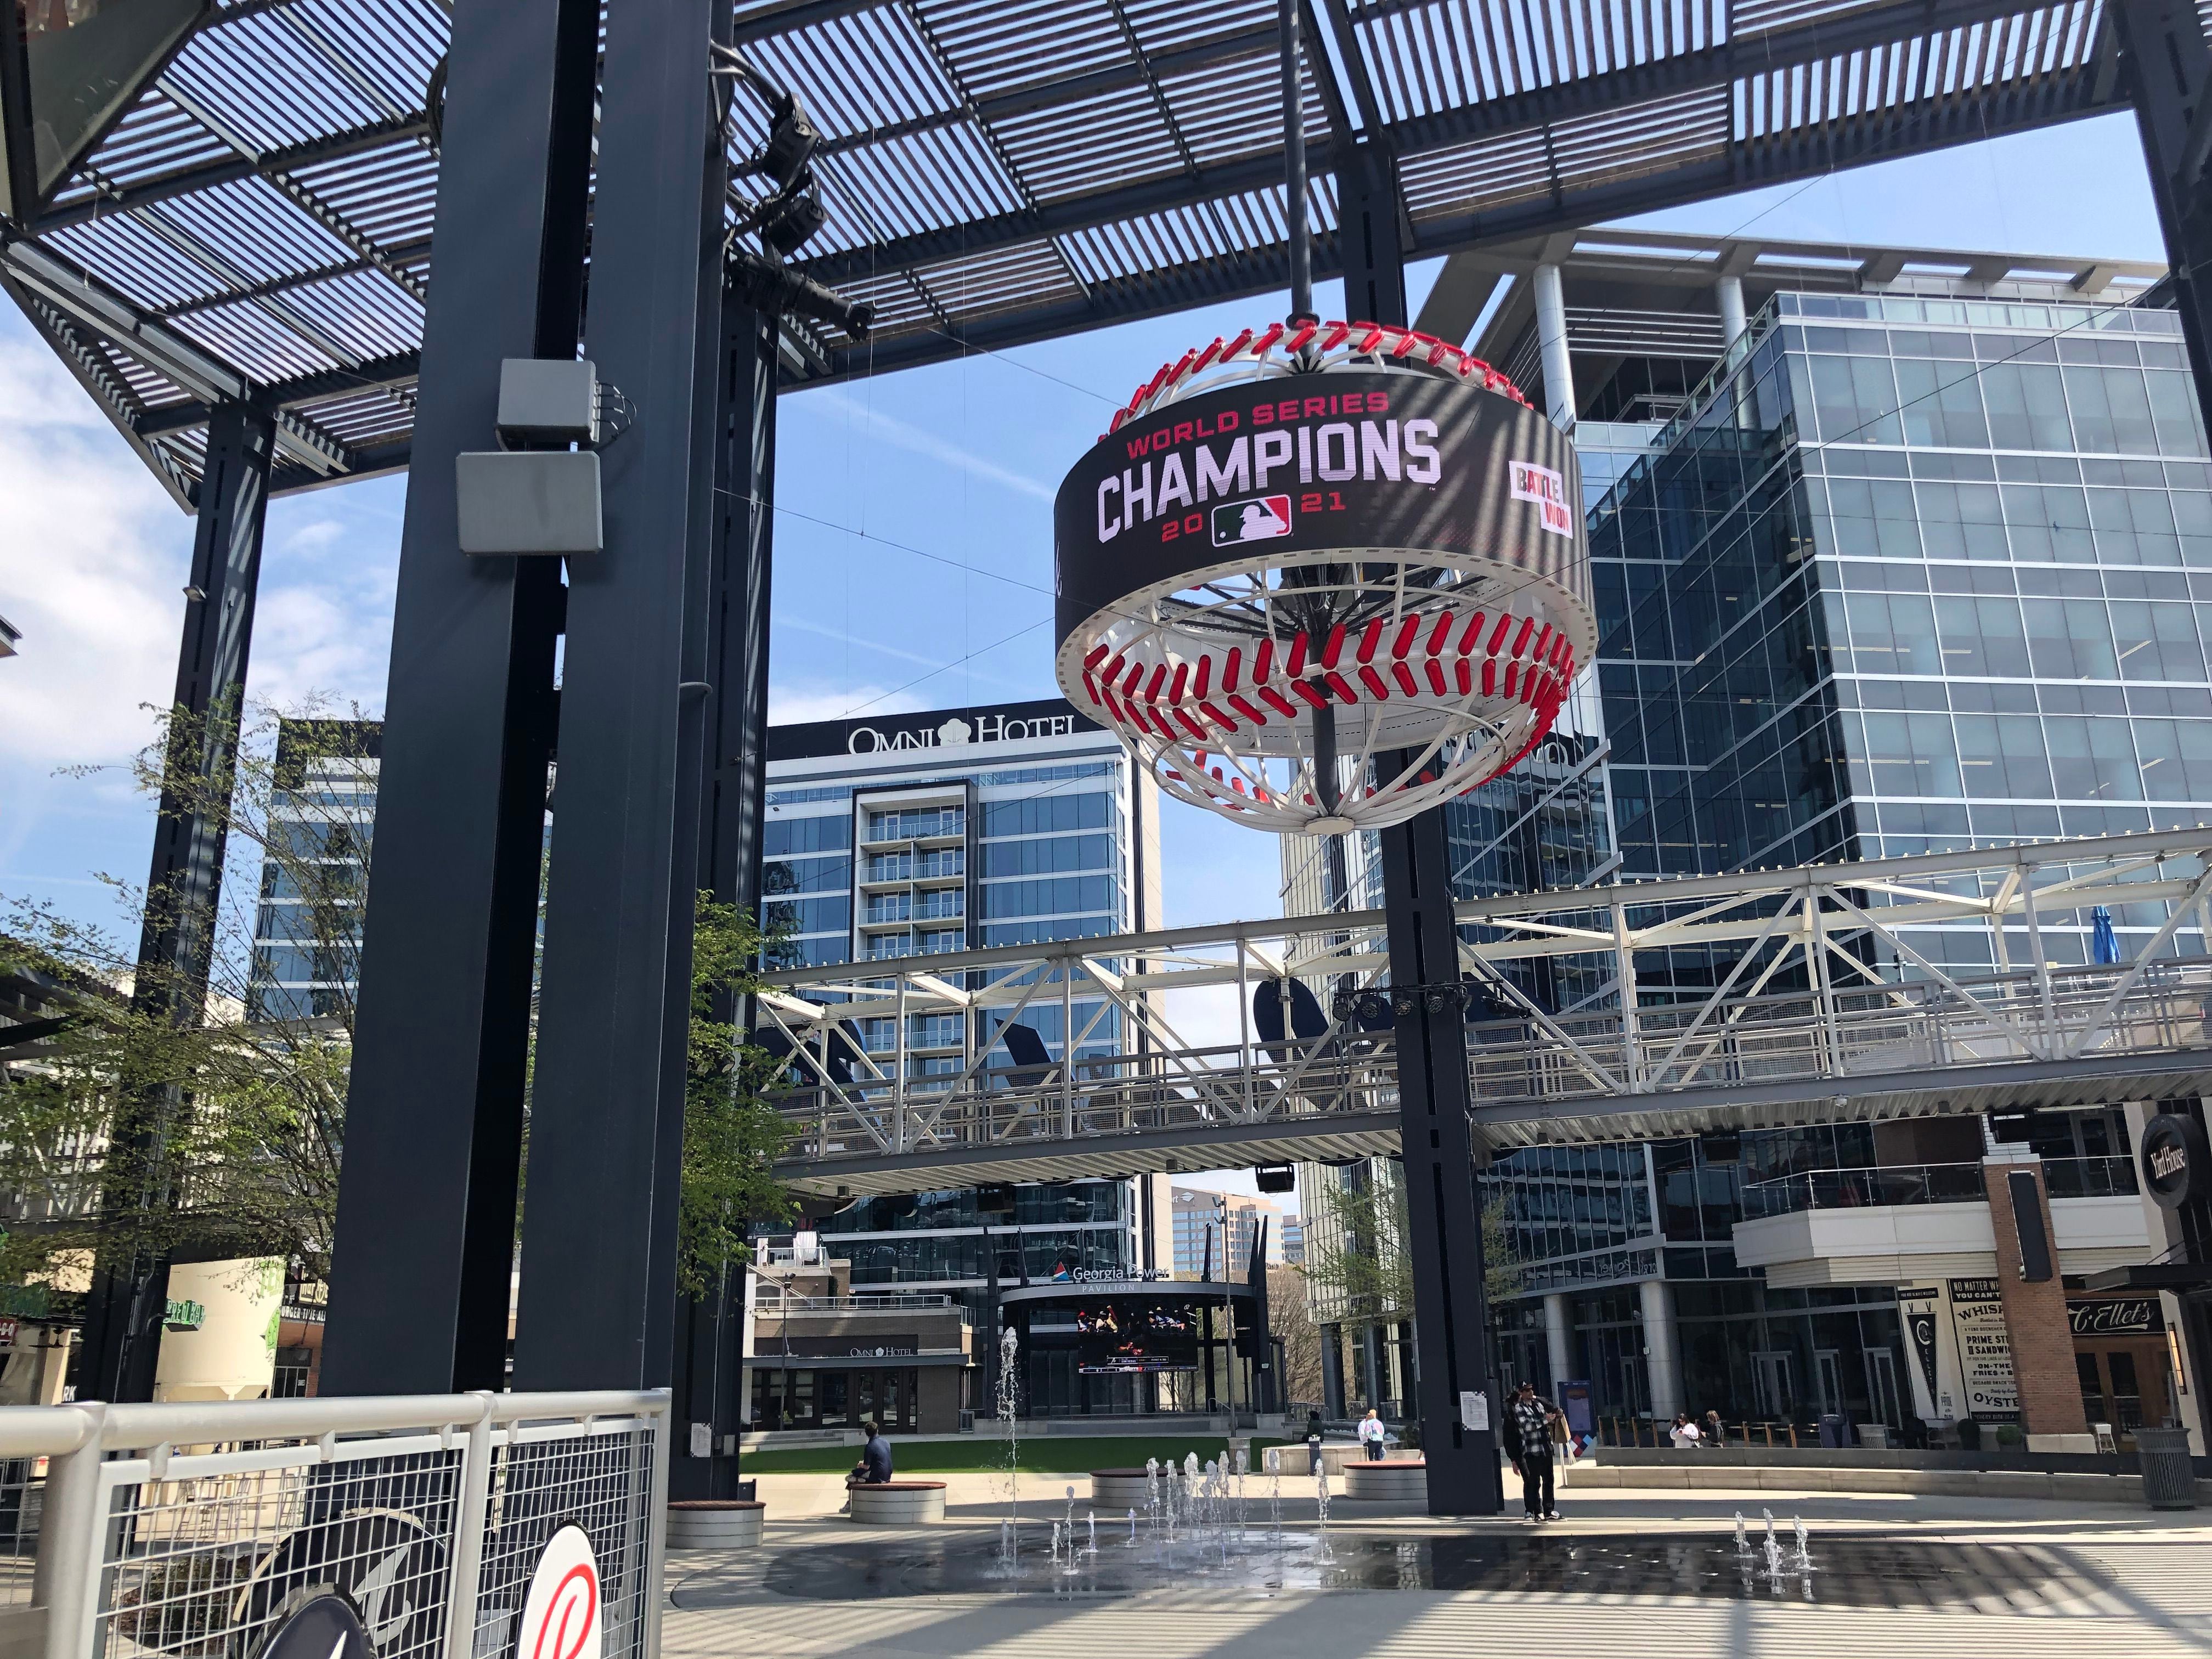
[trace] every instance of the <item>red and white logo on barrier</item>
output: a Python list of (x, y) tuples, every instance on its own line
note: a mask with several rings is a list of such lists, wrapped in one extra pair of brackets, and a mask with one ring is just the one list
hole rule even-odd
[(520, 1620), (516, 1659), (602, 1659), (601, 1583), (591, 1543), (582, 1528), (572, 1524), (561, 1527), (547, 1542), (534, 1574)]

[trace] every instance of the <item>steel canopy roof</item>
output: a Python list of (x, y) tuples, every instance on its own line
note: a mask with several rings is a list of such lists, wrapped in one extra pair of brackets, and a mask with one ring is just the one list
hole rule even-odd
[[(1287, 280), (1275, 0), (738, 0), (739, 50), (803, 98), (826, 139), (817, 164), (831, 218), (799, 264), (878, 307), (876, 339), (855, 349), (795, 326), (787, 337), (787, 386), (878, 372), (1282, 287)], [(313, 488), (406, 465), (438, 170), (423, 104), (449, 29), (445, 0), (221, 0), (32, 222), (0, 225), (0, 282), (181, 506), (193, 499), (210, 403), (250, 397), (279, 419), (278, 491)], [(1553, 234), (1620, 216), (2122, 107), (2109, 29), (2094, 0), (2036, 5), (1960, 0), (1304, 0), (1316, 274), (1336, 271), (1334, 161), (1358, 154), (1395, 196), (1408, 258)]]

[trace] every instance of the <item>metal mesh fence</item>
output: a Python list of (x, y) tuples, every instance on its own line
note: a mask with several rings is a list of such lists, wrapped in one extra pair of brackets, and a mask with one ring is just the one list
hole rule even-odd
[[(566, 1525), (580, 1528), (592, 1545), (603, 1659), (647, 1659), (657, 1624), (656, 1517), (665, 1448), (665, 1393), (425, 1397), (421, 1401), (294, 1401), (211, 1407), (89, 1407), (82, 1416), (0, 1423), (18, 1431), (8, 1449), (80, 1446), (55, 1462), (52, 1481), (33, 1483), (33, 1462), (1, 1467), (0, 1552), (16, 1538), (22, 1572), (0, 1588), (0, 1602), (36, 1601), (49, 1609), (49, 1650), (64, 1659), (255, 1659), (276, 1630), (313, 1600), (337, 1594), (353, 1606), (379, 1659), (517, 1659), (519, 1621), (548, 1543)], [(547, 1578), (572, 1585), (580, 1552)]]
[(33, 1574), (44, 1510), (46, 1458), (0, 1458), (0, 1608), (29, 1605), (33, 1598)]
[(644, 1419), (520, 1426), (502, 1432), (495, 1445), (479, 1584), (473, 1656), (489, 1659), (511, 1651), (516, 1626), (540, 1553), (554, 1532), (574, 1524), (589, 1536), (602, 1581), (602, 1650), (605, 1659), (646, 1659), (654, 1450), (653, 1425)]
[(437, 1659), (442, 1646), (465, 1439), (412, 1438), (339, 1443), (330, 1458), (318, 1443), (264, 1444), (176, 1458), (157, 1473), (145, 1460), (111, 1464), (93, 1656), (160, 1654), (243, 1659), (307, 1595), (336, 1588), (351, 1599), (381, 1659)]

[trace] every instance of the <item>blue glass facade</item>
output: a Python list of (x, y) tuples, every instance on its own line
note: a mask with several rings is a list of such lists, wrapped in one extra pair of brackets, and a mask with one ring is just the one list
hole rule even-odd
[[(1028, 706), (1009, 719), (1023, 737), (951, 744), (935, 738), (952, 720), (970, 732), (1009, 730), (1007, 719), (971, 711), (898, 717), (921, 735), (897, 746), (854, 748), (853, 727), (789, 728), (771, 761), (763, 871), (768, 924), (783, 929), (776, 959), (791, 965), (896, 960), (953, 951), (1117, 933), (1150, 924), (1140, 819), (1150, 797), (1111, 733), (1074, 730), (1072, 708), (1057, 703)], [(972, 1189), (855, 1202), (817, 1223), (832, 1253), (851, 1261), (854, 1288), (887, 1285), (950, 1290), (968, 1298), (981, 1322), (994, 1267), (1002, 1281), (1139, 1265), (1144, 1205), (1131, 1182), (1020, 1185), (1012, 1218), (993, 1220), (988, 1241)], [(969, 1054), (1000, 1046), (988, 1064), (1007, 1065), (1002, 1013), (986, 1012), (972, 1032), (958, 1013), (914, 1013), (904, 1038), (912, 1087), (965, 1069)], [(1073, 1002), (1077, 1056), (1118, 1054), (1124, 1042), (1121, 1010), (1092, 996)], [(1060, 1000), (1048, 988), (1018, 1015), (1056, 1060), (1067, 1044)], [(874, 1063), (888, 1070), (899, 1045), (895, 1020), (869, 1020), (858, 1035)]]
[[(2173, 313), (2138, 307), (1783, 293), (1754, 325), (1753, 347), (1653, 457), (1634, 465), (1591, 515), (1601, 678), (1625, 874), (1656, 875), (1864, 857), (2194, 823), (2212, 813), (2212, 469)], [(2066, 935), (2058, 949), (2079, 961), (2082, 941)]]
[(349, 1012), (357, 981), (361, 947), (360, 917), (375, 815), (381, 734), (379, 722), (343, 720), (285, 720), (280, 726), (266, 830), (269, 854), (262, 861), (246, 1014), (257, 1022), (339, 1018)]
[[(1887, 856), (2199, 823), (2212, 817), (2212, 471), (2174, 313), (2142, 307), (1929, 295), (1777, 293), (1723, 371), (1590, 507), (1600, 681), (1621, 874), (1629, 878)], [(1561, 1320), (1568, 1365), (1591, 1381), (1601, 1410), (1628, 1416), (1650, 1406), (1646, 1323), (1661, 1309), (1674, 1328), (1678, 1396), (1701, 1410), (1783, 1419), (1825, 1409), (1901, 1423), (1903, 1350), (1893, 1287), (1773, 1288), (1736, 1266), (1731, 1240), (1747, 1197), (1876, 1179), (1878, 1130), (1862, 1123), (1591, 1150), (1538, 1149), (1503, 1158), (1482, 1178), (1486, 1198), (1500, 1205), (1522, 1294), (1498, 1310), (1499, 1355), (1510, 1376), (1553, 1376), (1547, 1316)], [(2126, 1182), (2102, 1141), (2051, 1153), (2053, 1186)], [(1915, 933), (1929, 959), (1958, 970), (1991, 968), (1985, 933)], [(1910, 1170), (1914, 1181), (1963, 1170), (1960, 1198), (1979, 1199), (1979, 1127), (1968, 1121), (1953, 1164)], [(1672, 957), (1638, 964), (1645, 983), (1709, 984), (1719, 965)], [(2043, 930), (2054, 960), (2087, 960), (2087, 923)], [(2100, 1114), (2055, 1114), (2038, 1132), (2081, 1142)], [(2114, 917), (2144, 935), (2166, 919), (2160, 907)], [(1870, 1184), (1856, 1202), (1893, 1201)]]

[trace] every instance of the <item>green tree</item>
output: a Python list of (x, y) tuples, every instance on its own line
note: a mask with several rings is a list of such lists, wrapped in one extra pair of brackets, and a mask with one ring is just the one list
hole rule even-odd
[[(1412, 1318), (1415, 1310), (1406, 1193), (1402, 1180), (1386, 1176), (1377, 1180), (1371, 1165), (1358, 1180), (1319, 1182), (1322, 1225), (1307, 1227), (1307, 1261), (1303, 1271), (1328, 1322), (1361, 1328)], [(1493, 1303), (1519, 1294), (1522, 1273), (1511, 1259), (1501, 1200), (1493, 1199), (1483, 1205), (1481, 1218), (1485, 1291)]]
[(796, 1211), (789, 1193), (769, 1175), (769, 1165), (790, 1136), (789, 1126), (761, 1097), (785, 1064), (743, 1040), (733, 1016), (737, 997), (759, 988), (752, 965), (775, 947), (774, 937), (764, 938), (749, 914), (702, 892), (698, 896), (695, 922), (678, 1256), (679, 1286), (689, 1294), (702, 1296), (726, 1269), (746, 1261), (750, 1224), (787, 1221)]
[[(209, 915), (174, 919), (173, 900), (105, 874), (125, 925), (113, 931), (84, 925), (42, 903), (0, 895), (0, 970), (40, 980), (68, 1019), (53, 1036), (0, 1065), (0, 1282), (74, 1278), (99, 1250), (167, 1251), (185, 1244), (295, 1261), (307, 1279), (326, 1278), (334, 1226), (359, 975), (362, 906), (370, 861), (377, 763), (358, 710), (336, 720), (320, 705), (288, 711), (251, 709), (236, 733), (237, 762), (228, 776), (184, 788), (173, 810), (208, 815), (224, 830), (225, 881)], [(767, 941), (744, 914), (702, 896), (696, 916), (679, 1220), (679, 1274), (690, 1290), (743, 1259), (746, 1224), (787, 1218), (791, 1201), (768, 1173), (785, 1127), (759, 1092), (778, 1067), (763, 1052), (742, 1044), (731, 1014)], [(210, 945), (207, 987), (173, 986), (174, 998), (132, 996), (141, 928), (173, 919), (204, 930)], [(181, 710), (161, 718), (156, 738), (123, 769), (139, 792), (160, 800), (170, 746), (208, 735)], [(110, 1141), (118, 1103), (165, 1099), (150, 1138)], [(307, 968), (321, 988), (305, 996), (268, 989), (283, 967)], [(161, 1202), (102, 1204), (102, 1191), (160, 1193)], [(158, 1011), (170, 1000), (198, 1012), (180, 1024)]]

